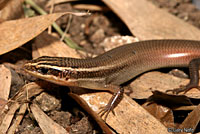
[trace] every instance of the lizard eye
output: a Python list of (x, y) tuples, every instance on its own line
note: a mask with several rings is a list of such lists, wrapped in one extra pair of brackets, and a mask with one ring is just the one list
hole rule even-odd
[(42, 74), (47, 74), (48, 70), (49, 69), (44, 68), (40, 68), (39, 67), (38, 72)]

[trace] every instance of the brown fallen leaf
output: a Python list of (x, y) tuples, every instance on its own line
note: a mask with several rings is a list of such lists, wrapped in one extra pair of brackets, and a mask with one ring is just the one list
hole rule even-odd
[(193, 110), (198, 106), (192, 105), (190, 106), (182, 106), (172, 109), (175, 111), (176, 109), (176, 111), (180, 110), (184, 111), (182, 110)]
[(43, 33), (39, 35), (36, 39), (34, 44), (32, 45), (33, 53), (32, 51), (32, 56), (33, 58), (37, 58), (41, 56), (52, 56), (63, 57), (61, 56), (67, 57), (69, 55), (75, 58), (79, 58), (79, 56), (76, 51), (76, 50), (69, 47), (64, 43), (62, 42), (57, 38), (53, 36), (48, 34), (47, 32), (43, 32)]
[(183, 95), (177, 95), (164, 93), (156, 90), (157, 91), (152, 91), (153, 95), (148, 98), (149, 101), (151, 102), (151, 101), (159, 103), (166, 106), (174, 108), (172, 107), (175, 107), (185, 105), (193, 105), (191, 101), (187, 96)]
[[(109, 114), (107, 118), (106, 123), (111, 127), (118, 133), (146, 133), (153, 134), (157, 133), (168, 134), (167, 128), (166, 128), (155, 118), (137, 103), (134, 101), (129, 97), (125, 95), (124, 94), (124, 98), (122, 100), (114, 110), (115, 112), (115, 116), (111, 113)], [(109, 100), (111, 96), (111, 94), (106, 92), (99, 92), (97, 93), (83, 94), (79, 97), (83, 98), (94, 111), (98, 112), (100, 107), (105, 106)]]
[(46, 3), (46, 7), (48, 7), (52, 5), (53, 4), (59, 4), (63, 3), (77, 1), (81, 1), (79, 0), (49, 0), (47, 4)]
[[(20, 106), (26, 102), (32, 97), (42, 92), (43, 91), (42, 86), (46, 84), (46, 83), (42, 82), (44, 83), (37, 82), (39, 83), (37, 84), (33, 82), (28, 84), (27, 84), (21, 88), (15, 96), (9, 100), (6, 104), (2, 110), (0, 114), (0, 134), (3, 133), (3, 134), (7, 132), (9, 127), (10, 127), (11, 123), (16, 112), (20, 107)], [(18, 124), (19, 126), (20, 121), (22, 118), (24, 111), (25, 113), (26, 107), (25, 109), (23, 105), (18, 113), (17, 111), (17, 114), (21, 113), (20, 115), (16, 116), (17, 120), (13, 122), (16, 124), (13, 124), (12, 130), (9, 130), (10, 132), (15, 130), (13, 129), (16, 128)], [(8, 108), (5, 107), (6, 105)]]
[(11, 81), (11, 74), (10, 70), (3, 65), (0, 65), (0, 84), (1, 82), (0, 87), (0, 98), (5, 99), (3, 100), (8, 100), (9, 95), (10, 91)]
[(17, 110), (19, 109), (20, 105), (20, 104), (16, 102), (17, 103), (15, 103), (9, 107), (9, 110), (5, 116), (0, 116), (1, 117), (0, 120), (0, 134), (3, 133), (1, 134), (5, 134), (7, 131), (10, 125), (16, 111)]
[(36, 104), (32, 104), (30, 107), (31, 110), (35, 118), (38, 123), (44, 134), (68, 134), (68, 133), (65, 129), (55, 122), (44, 113)]
[(110, 129), (105, 123), (97, 114), (98, 113), (96, 113), (92, 110), (91, 109), (88, 105), (85, 100), (78, 95), (73, 93), (69, 93), (70, 96), (75, 100), (76, 100), (76, 101), (80, 106), (84, 108), (84, 110), (88, 112), (95, 120), (100, 126), (105, 133), (108, 134), (112, 134), (112, 131)]
[[(189, 80), (190, 79), (179, 78), (172, 75), (159, 72), (155, 71), (151, 72), (149, 72), (142, 75), (137, 79), (130, 84), (130, 85), (132, 89), (132, 93), (130, 94), (131, 98), (141, 99), (145, 99), (152, 95), (152, 91), (157, 90), (162, 92), (166, 92), (166, 90), (178, 88), (181, 86), (179, 85), (184, 85), (188, 84)], [(194, 88), (195, 89), (192, 89), (185, 94), (185, 96), (192, 98), (200, 98), (200, 94), (199, 90)], [(182, 94), (184, 93), (179, 93)]]
[(195, 130), (197, 126), (200, 121), (200, 105), (199, 103), (198, 107), (195, 108), (187, 117), (183, 122), (178, 128), (179, 129), (181, 129), (183, 133), (194, 133)]
[(19, 111), (16, 116), (16, 120), (14, 120), (7, 133), (8, 134), (14, 134), (20, 123), (23, 118), (25, 113), (27, 109), (27, 106), (29, 106), (25, 103), (21, 105)]
[(63, 13), (56, 13), (47, 15), (43, 15), (35, 17), (23, 19), (8, 21), (7, 21), (0, 23), (0, 34), (1, 32), (0, 41), (0, 55), (1, 55), (8, 52), (21, 46), (25, 43), (29, 41), (38, 35), (42, 32), (56, 20), (63, 15), (68, 14), (75, 14), (77, 13), (72, 13), (67, 12)]
[[(6, 0), (4, 1), (8, 1), (4, 3), (6, 4), (2, 3), (4, 4), (0, 13), (0, 19), (5, 20), (11, 20), (20, 18), (24, 16), (23, 8), (22, 3), (23, 5), (24, 0)], [(0, 4), (0, 8), (1, 10), (1, 6)]]
[(158, 105), (160, 104), (146, 102), (146, 104), (145, 102), (142, 106), (150, 113), (155, 117), (161, 121), (166, 127), (174, 127), (174, 118), (172, 110), (167, 107), (166, 107), (162, 105)]
[(131, 32), (131, 33), (137, 37), (142, 40), (153, 39), (188, 39), (200, 40), (200, 31), (195, 27), (189, 24), (170, 14), (165, 11), (154, 6), (153, 4), (146, 0), (104, 0), (102, 1), (109, 6), (121, 19), (127, 26)]
[(0, 0), (0, 10), (6, 6), (6, 4), (11, 0)]
[(0, 98), (0, 116), (2, 114), (3, 110), (5, 107), (8, 101), (4, 99)]

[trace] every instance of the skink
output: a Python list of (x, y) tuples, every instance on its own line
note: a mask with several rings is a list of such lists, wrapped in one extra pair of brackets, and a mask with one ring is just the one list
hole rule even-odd
[(25, 71), (36, 77), (61, 85), (68, 86), (74, 86), (87, 88), (91, 89), (102, 90), (107, 90), (114, 94), (106, 106), (100, 111), (103, 116), (106, 112), (105, 118), (107, 117), (108, 113), (114, 109), (122, 98), (124, 90), (120, 85), (124, 83), (144, 72), (154, 69), (162, 68), (167, 67), (185, 67), (189, 66), (190, 76), (190, 82), (184, 87), (174, 90), (175, 94), (184, 91), (186, 92), (192, 88), (199, 88), (198, 83), (199, 75), (198, 71), (200, 62), (200, 41), (184, 40), (149, 40), (147, 41), (142, 41), (124, 45), (111, 50), (105, 53), (94, 58), (88, 59), (79, 59), (63, 57), (48, 57), (46, 56), (40, 57), (25, 64), (24, 67)]

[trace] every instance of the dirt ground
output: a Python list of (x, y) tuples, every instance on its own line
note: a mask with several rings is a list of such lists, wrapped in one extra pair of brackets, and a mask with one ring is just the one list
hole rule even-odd
[[(68, 33), (71, 39), (73, 40), (82, 47), (86, 49), (87, 51), (96, 55), (100, 54), (104, 52), (104, 48), (99, 45), (105, 38), (110, 37), (116, 35), (131, 35), (131, 33), (123, 22), (110, 10), (104, 10), (100, 11), (91, 11), (92, 15), (84, 17), (78, 17), (74, 16), (70, 18), (69, 16), (64, 16), (56, 22), (64, 29), (68, 24), (71, 27), (68, 29)], [(70, 97), (65, 95), (67, 92), (66, 87), (56, 86), (57, 91), (48, 91), (47, 93), (43, 93), (38, 96), (34, 98), (33, 102), (37, 103), (45, 113), (55, 121), (68, 130), (72, 134), (94, 134), (102, 133), (102, 131), (95, 121)], [(157, 6), (165, 10), (189, 23), (199, 28), (200, 28), (200, 11), (191, 2), (191, 0), (149, 0)], [(31, 54), (31, 49), (30, 45), (25, 45), (25, 49), (17, 49), (5, 55), (1, 56), (1, 62), (5, 62), (5, 61), (17, 64), (21, 64), (24, 62), (23, 60), (19, 62), (19, 59), (24, 59), (25, 56), (27, 60), (32, 59)], [(40, 128), (34, 119), (31, 113), (26, 112), (25, 116), (16, 134), (38, 134), (42, 133)], [(75, 9), (74, 6), (80, 3), (85, 3), (85, 1), (78, 2), (64, 3), (55, 6), (54, 12), (77, 11), (84, 11), (79, 9)], [(26, 76), (29, 78), (20, 77), (18, 73), (14, 73), (17, 77), (11, 88), (12, 88), (11, 96), (16, 93), (16, 90), (24, 84), (24, 79), (30, 81), (34, 81), (37, 79), (30, 76)], [(51, 8), (44, 7), (46, 0), (35, 0), (39, 5), (47, 11)], [(106, 7), (102, 2), (94, 3), (103, 7)], [(14, 54), (18, 58), (9, 58)], [(90, 0), (87, 4), (91, 4)]]

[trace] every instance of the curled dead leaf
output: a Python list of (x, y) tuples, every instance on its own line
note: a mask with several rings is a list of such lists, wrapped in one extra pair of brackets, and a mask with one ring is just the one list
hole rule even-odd
[(29, 41), (34, 38), (42, 32), (56, 20), (63, 15), (67, 14), (71, 14), (75, 15), (80, 16), (87, 14), (88, 13), (76, 13), (66, 12), (64, 13), (57, 13), (45, 15), (38, 16), (36, 17), (21, 19), (9, 21), (7, 21), (0, 23), (0, 34), (1, 32), (0, 41), (0, 55), (1, 55), (17, 48), (21, 46), (25, 43)]

